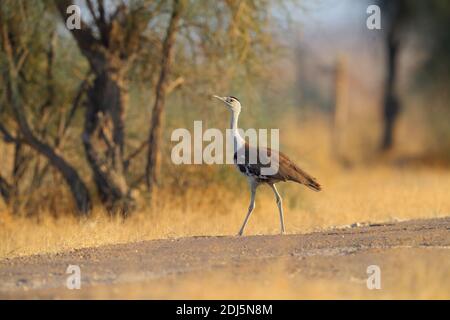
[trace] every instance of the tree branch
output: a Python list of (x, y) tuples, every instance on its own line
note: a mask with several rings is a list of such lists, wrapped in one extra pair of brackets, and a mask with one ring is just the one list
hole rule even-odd
[(22, 141), (16, 137), (13, 136), (6, 128), (1, 122), (0, 124), (0, 131), (3, 135), (3, 139), (5, 143), (19, 143)]
[(55, 148), (59, 148), (74, 118), (76, 111), (80, 105), (81, 99), (86, 91), (88, 87), (88, 79), (90, 72), (86, 75), (86, 77), (81, 83), (78, 89), (69, 112), (66, 119), (61, 127), (57, 136), (54, 143)]
[[(73, 35), (80, 48), (86, 55), (91, 56), (98, 54), (97, 47), (99, 43), (98, 39), (94, 37), (91, 27), (84, 22), (85, 21), (80, 18), (81, 29), (75, 29), (69, 30)], [(66, 21), (67, 17), (67, 11), (66, 11), (68, 7), (74, 4), (72, 0), (54, 0), (55, 5), (58, 10), (63, 21)]]

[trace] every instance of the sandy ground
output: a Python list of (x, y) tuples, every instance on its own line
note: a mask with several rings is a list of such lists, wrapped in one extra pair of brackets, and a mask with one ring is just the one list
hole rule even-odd
[[(313, 233), (279, 236), (211, 237), (197, 237), (148, 241), (83, 249), (55, 254), (27, 256), (0, 261), (0, 298), (172, 298), (446, 298), (450, 298), (450, 217), (438, 219), (416, 220), (396, 223), (359, 226)], [(69, 265), (78, 265), (81, 271), (81, 290), (69, 290), (66, 286), (67, 277), (66, 270)], [(381, 271), (381, 290), (368, 290), (366, 282), (368, 276), (367, 267), (371, 265), (378, 265)]]

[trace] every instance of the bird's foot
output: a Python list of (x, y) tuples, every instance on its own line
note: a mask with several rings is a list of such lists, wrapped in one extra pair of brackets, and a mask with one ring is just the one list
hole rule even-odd
[(236, 235), (239, 237), (243, 235), (243, 230), (240, 230), (238, 234)]

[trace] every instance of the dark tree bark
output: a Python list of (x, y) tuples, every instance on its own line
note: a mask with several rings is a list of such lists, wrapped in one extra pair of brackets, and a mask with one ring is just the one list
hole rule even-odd
[(0, 175), (0, 194), (4, 200), (5, 204), (9, 204), (11, 196), (11, 191), (12, 187), (7, 181), (7, 180)]
[(11, 177), (12, 182), (10, 183), (7, 179), (0, 175), (0, 194), (3, 198), (6, 204), (11, 204), (13, 198), (17, 195), (20, 181), (27, 166), (27, 159), (22, 152), (23, 148), (22, 147), (23, 143), (16, 137), (11, 134), (1, 122), (0, 125), (0, 132), (1, 132), (3, 141), (8, 144), (14, 144), (14, 157), (13, 166), (11, 174), (12, 178)]
[[(82, 53), (89, 62), (94, 78), (93, 85), (88, 89), (84, 127), (82, 139), (87, 159), (93, 174), (94, 180), (101, 200), (108, 210), (126, 213), (133, 207), (134, 201), (131, 188), (126, 179), (124, 150), (125, 146), (125, 115), (128, 103), (128, 79), (127, 72), (134, 59), (139, 48), (139, 38), (143, 31), (147, 27), (148, 17), (142, 13), (144, 9), (130, 11), (128, 7), (124, 4), (119, 5), (113, 13), (107, 17), (105, 13), (103, 1), (99, 0), (95, 4), (91, 1), (85, 1), (93, 19), (92, 27), (81, 20), (81, 29), (70, 30)], [(68, 0), (54, 0), (55, 4), (65, 22), (66, 17), (66, 8), (73, 3)], [(99, 32), (97, 35), (93, 30), (94, 25)], [(142, 14), (138, 19), (137, 14)]]
[(163, 124), (163, 116), (168, 85), (168, 80), (170, 73), (177, 30), (177, 26), (181, 16), (183, 7), (183, 0), (173, 0), (172, 12), (168, 27), (167, 26), (166, 35), (163, 44), (162, 53), (161, 68), (155, 92), (156, 97), (152, 112), (151, 125), (148, 141), (148, 149), (146, 171), (146, 183), (149, 191), (151, 192), (155, 184), (158, 183), (161, 161), (161, 147)]
[(32, 132), (25, 117), (25, 113), (21, 105), (17, 100), (17, 91), (13, 82), (11, 82), (8, 91), (8, 99), (12, 107), (14, 115), (16, 119), (21, 132), (23, 141), (42, 155), (59, 171), (69, 186), (79, 212), (85, 214), (90, 212), (92, 206), (90, 196), (87, 188), (75, 169), (60, 155), (49, 145), (39, 140)]
[(118, 75), (115, 75), (105, 71), (101, 74), (97, 74), (92, 87), (88, 91), (87, 109), (85, 115), (84, 130), (82, 138), (87, 158), (93, 172), (95, 182), (101, 199), (108, 209), (113, 211), (118, 210), (125, 214), (132, 208), (133, 200), (130, 194), (131, 190), (128, 185), (125, 177), (124, 166), (124, 120), (125, 108), (127, 104), (127, 89), (124, 84), (125, 80)]
[(388, 36), (386, 47), (387, 55), (386, 54), (387, 63), (387, 73), (385, 85), (384, 102), (383, 114), (384, 124), (382, 143), (381, 148), (384, 150), (389, 150), (393, 144), (393, 138), (394, 128), (399, 111), (399, 102), (395, 88), (397, 69), (398, 52), (399, 46), (398, 42), (395, 38), (395, 32), (391, 31)]
[(398, 58), (400, 50), (401, 36), (401, 27), (407, 14), (407, 8), (404, 0), (393, 0), (382, 2), (383, 8), (386, 12), (387, 19), (386, 38), (386, 73), (384, 89), (383, 120), (383, 132), (381, 142), (381, 150), (384, 151), (391, 149), (394, 143), (394, 137), (395, 127), (400, 109), (400, 103), (396, 89), (397, 78)]

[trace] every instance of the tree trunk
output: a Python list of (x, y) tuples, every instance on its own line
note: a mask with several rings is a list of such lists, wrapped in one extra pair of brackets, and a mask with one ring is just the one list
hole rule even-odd
[(80, 213), (86, 214), (90, 211), (92, 206), (90, 196), (87, 188), (75, 169), (49, 145), (39, 140), (32, 132), (25, 117), (25, 113), (18, 99), (18, 92), (16, 87), (14, 78), (11, 76), (7, 90), (7, 97), (12, 109), (23, 137), (23, 141), (39, 153), (43, 155), (60, 173), (68, 185), (74, 198), (77, 208)]
[(174, 45), (177, 31), (177, 27), (183, 8), (183, 0), (173, 0), (173, 6), (172, 13), (163, 43), (160, 75), (157, 83), (155, 95), (155, 101), (152, 112), (151, 125), (148, 141), (148, 149), (146, 171), (146, 183), (149, 191), (151, 192), (155, 184), (157, 184), (159, 180), (159, 175), (161, 163), (161, 147), (163, 124), (163, 116), (169, 76), (173, 57)]
[(404, 5), (403, 1), (394, 1), (389, 3), (390, 7), (389, 8), (391, 16), (387, 27), (386, 44), (386, 73), (384, 95), (383, 120), (383, 132), (381, 144), (381, 151), (387, 151), (392, 148), (394, 141), (394, 133), (396, 121), (400, 110), (400, 104), (396, 90), (397, 70), (399, 49), (400, 45), (400, 28), (404, 14)]
[[(71, 32), (79, 48), (89, 63), (95, 78), (87, 94), (87, 105), (82, 139), (87, 159), (93, 174), (94, 179), (101, 201), (109, 211), (119, 211), (125, 215), (134, 205), (131, 188), (126, 181), (124, 152), (125, 142), (125, 113), (128, 102), (128, 84), (127, 69), (133, 59), (138, 48), (136, 44), (142, 31), (147, 25), (144, 18), (140, 26), (131, 26), (129, 22), (133, 20), (125, 4), (118, 5), (116, 11), (107, 18), (104, 14), (103, 2), (97, 2), (98, 15), (93, 6), (87, 3), (93, 19), (92, 24), (88, 24), (81, 19), (81, 30), (73, 29)], [(67, 18), (66, 9), (68, 5), (73, 4), (73, 0), (54, 0), (55, 4), (64, 20)], [(100, 33), (94, 31), (94, 25)]]
[(400, 107), (397, 95), (395, 89), (398, 48), (398, 44), (394, 39), (389, 39), (387, 46), (387, 77), (385, 86), (383, 118), (384, 120), (384, 126), (381, 150), (386, 151), (392, 148), (393, 142), (394, 129)]
[[(131, 189), (128, 185), (126, 180), (124, 166), (124, 116), (128, 100), (128, 92), (126, 78), (122, 73), (111, 70), (110, 62), (102, 61), (103, 66), (94, 69), (101, 71), (96, 73), (96, 77), (93, 84), (89, 89), (83, 136), (83, 142), (88, 162), (92, 170), (94, 178), (101, 200), (109, 211), (119, 211), (125, 215), (133, 206), (134, 200), (131, 195)], [(121, 69), (116, 65), (115, 70)]]
[(4, 200), (5, 203), (8, 204), (10, 203), (11, 195), (12, 186), (7, 182), (5, 178), (3, 178), (0, 174), (0, 194)]

